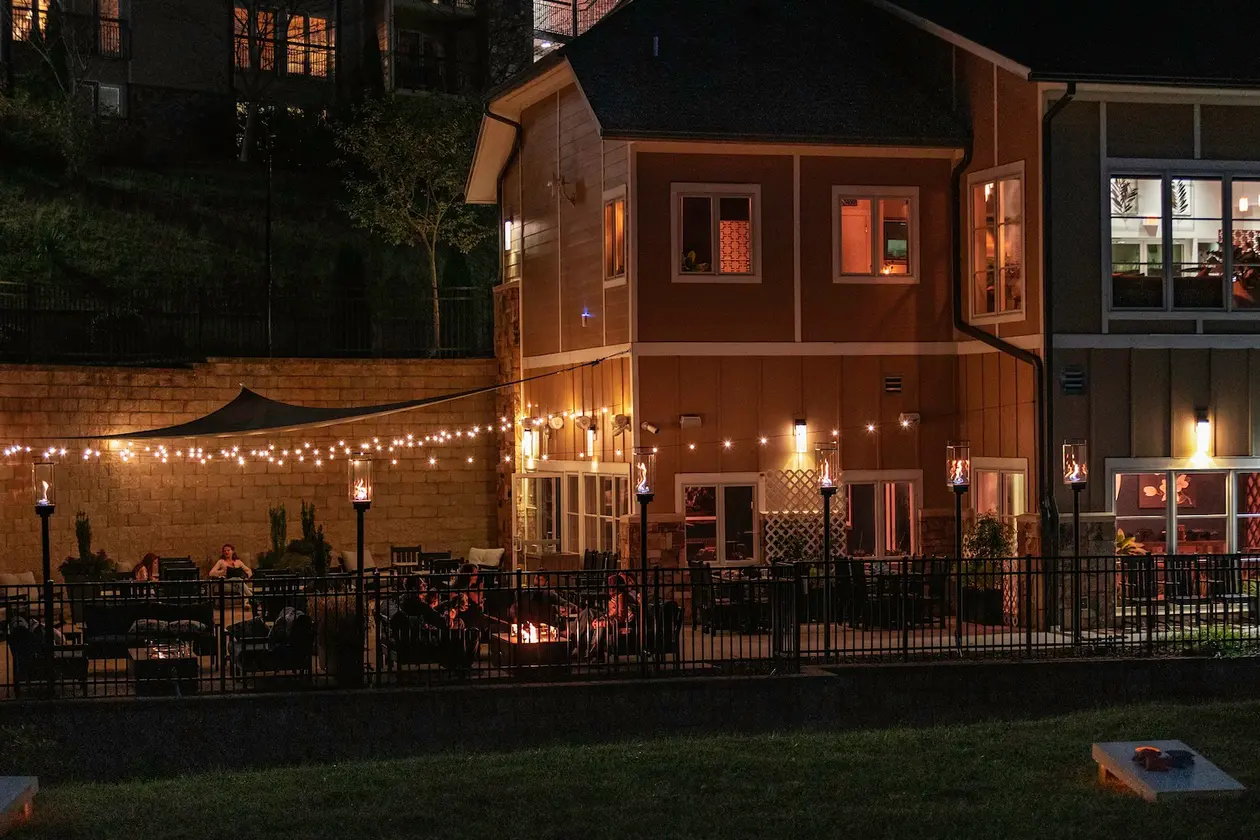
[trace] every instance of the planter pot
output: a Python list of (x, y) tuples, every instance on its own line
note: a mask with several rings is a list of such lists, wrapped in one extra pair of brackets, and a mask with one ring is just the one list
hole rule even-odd
[(985, 625), (1003, 625), (1003, 604), (1002, 591), (995, 589), (981, 589), (968, 587), (963, 589), (962, 595), (961, 614), (964, 621)]
[(91, 580), (85, 575), (64, 575), (65, 589), (65, 599), (69, 601), (72, 621), (77, 624), (82, 623), (85, 603), (100, 600), (101, 582)]
[(364, 651), (361, 624), (353, 598), (343, 593), (339, 596), (317, 596), (312, 597), (313, 607), (313, 616), (316, 626), (317, 653), (320, 666), (336, 686), (348, 688), (362, 686), (364, 678)]

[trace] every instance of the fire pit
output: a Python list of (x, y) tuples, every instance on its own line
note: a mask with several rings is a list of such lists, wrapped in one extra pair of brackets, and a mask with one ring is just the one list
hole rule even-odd
[(490, 651), (492, 662), (498, 667), (514, 670), (524, 668), (547, 671), (566, 667), (569, 657), (569, 641), (566, 633), (558, 628), (544, 624), (525, 623), (519, 625), (513, 622), (506, 632), (493, 633), (490, 638)]

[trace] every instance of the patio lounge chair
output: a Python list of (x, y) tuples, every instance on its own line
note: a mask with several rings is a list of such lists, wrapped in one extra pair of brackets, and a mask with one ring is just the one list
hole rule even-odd
[(46, 682), (51, 676), (57, 682), (71, 681), (78, 684), (85, 695), (87, 691), (88, 660), (84, 646), (54, 642), (50, 658), (43, 626), (37, 621), (19, 617), (10, 621), (6, 634), (6, 641), (11, 654), (13, 671), (12, 676), (16, 694), (20, 696), (23, 686)]
[(270, 626), (258, 618), (235, 625), (227, 630), (229, 659), (234, 676), (241, 677), (263, 673), (270, 674), (288, 672), (310, 677), (315, 636), (314, 623), (309, 615), (289, 607)]

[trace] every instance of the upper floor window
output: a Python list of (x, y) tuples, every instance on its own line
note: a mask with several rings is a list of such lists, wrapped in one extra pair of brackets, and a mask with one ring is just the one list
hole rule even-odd
[(30, 41), (34, 35), (47, 33), (49, 13), (52, 0), (15, 0), (11, 7), (11, 35), (13, 41)]
[(833, 187), (834, 279), (838, 283), (869, 282), (907, 283), (916, 281), (918, 265), (918, 189), (913, 187)]
[(330, 56), (333, 48), (332, 34), (326, 19), (304, 15), (293, 15), (289, 20), (287, 35), (287, 69), (289, 74), (325, 77), (329, 75), (331, 68)]
[(1023, 219), (1024, 205), (1023, 182), (1023, 163), (969, 175), (972, 282), (971, 307), (972, 317), (1023, 315), (1025, 294)]
[(235, 64), (237, 68), (264, 71), (271, 71), (275, 69), (275, 58), (278, 35), (275, 11), (260, 10), (251, 16), (250, 10), (242, 7), (234, 7), (234, 50)]
[(1260, 303), (1260, 175), (1193, 175), (1178, 171), (1114, 174), (1109, 179), (1110, 293), (1111, 309), (1172, 311), (1201, 310), (1255, 311)]
[(604, 277), (606, 281), (623, 280), (626, 274), (627, 255), (626, 208), (625, 187), (619, 187), (605, 193), (603, 225), (604, 253)]
[(760, 187), (756, 185), (721, 185), (675, 184), (671, 191), (673, 210), (673, 249), (676, 260), (673, 275), (674, 282), (760, 282)]

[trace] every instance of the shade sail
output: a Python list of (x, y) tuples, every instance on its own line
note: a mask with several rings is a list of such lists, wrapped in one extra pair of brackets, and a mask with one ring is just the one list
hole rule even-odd
[(244, 387), (232, 401), (207, 415), (181, 424), (161, 428), (108, 435), (80, 436), (75, 439), (113, 440), (238, 437), (271, 432), (281, 432), (320, 427), (396, 413), (458, 399), (504, 387), (496, 385), (468, 391), (415, 400), (377, 405), (335, 408), (301, 406), (270, 399)]
[(408, 411), (474, 396), (565, 373), (583, 367), (595, 367), (612, 358), (626, 354), (625, 350), (602, 358), (515, 380), (465, 391), (394, 403), (349, 407), (315, 407), (296, 405), (267, 398), (243, 386), (238, 394), (232, 401), (207, 415), (184, 423), (161, 428), (104, 435), (84, 435), (62, 439), (85, 440), (141, 440), (236, 437), (323, 427)]

